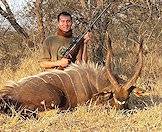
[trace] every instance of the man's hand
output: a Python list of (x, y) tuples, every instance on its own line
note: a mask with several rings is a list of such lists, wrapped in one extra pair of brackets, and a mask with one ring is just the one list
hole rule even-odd
[(92, 33), (91, 32), (87, 32), (87, 33), (84, 37), (84, 43), (88, 43), (88, 41), (90, 41), (92, 37)]
[(61, 60), (53, 61), (55, 62), (51, 61), (44, 61), (40, 62), (40, 66), (43, 68), (49, 68), (60, 67), (64, 68), (68, 66), (70, 64), (70, 60), (66, 58), (62, 58)]
[(68, 66), (69, 64), (69, 59), (65, 58), (63, 58), (60, 60), (59, 61), (60, 66), (64, 68)]

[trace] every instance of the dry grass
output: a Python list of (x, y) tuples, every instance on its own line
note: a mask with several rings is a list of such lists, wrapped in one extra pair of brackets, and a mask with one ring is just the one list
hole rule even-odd
[(23, 59), (22, 62), (22, 63), (18, 70), (15, 72), (8, 67), (1, 71), (0, 72), (1, 75), (0, 80), (0, 89), (2, 88), (7, 81), (15, 81), (19, 80), (19, 79), (27, 76), (36, 74), (41, 71), (41, 69), (39, 65), (39, 60), (38, 53), (33, 53), (35, 54), (32, 54), (30, 58)]
[[(149, 91), (149, 95), (139, 98), (132, 96), (129, 101), (129, 107), (132, 109), (128, 111), (111, 109), (107, 106), (101, 106), (91, 105), (79, 106), (73, 111), (69, 111), (61, 112), (57, 109), (40, 113), (38, 119), (33, 118), (25, 120), (20, 117), (19, 113), (16, 113), (16, 116), (10, 117), (4, 115), (0, 115), (0, 131), (4, 131), (10, 132), (14, 131), (18, 132), (20, 131), (27, 132), (31, 131), (33, 132), (37, 131), (41, 132), (58, 131), (109, 131), (114, 132), (118, 131), (122, 132), (137, 131), (162, 131), (162, 106), (161, 102), (162, 100), (160, 97), (162, 94), (162, 85), (161, 81), (162, 77), (159, 70), (162, 65), (161, 60), (156, 57), (157, 54), (149, 53), (145, 56), (144, 63), (145, 65), (143, 69), (141, 77), (137, 80), (137, 85), (146, 89)], [(19, 70), (14, 72), (7, 68), (1, 72), (0, 83), (0, 88), (2, 88), (8, 80), (16, 81), (26, 76), (35, 74), (40, 72), (42, 70), (39, 66), (38, 61), (39, 56), (36, 52), (31, 58), (26, 58), (23, 62)], [(127, 73), (131, 73), (134, 60), (130, 59), (131, 55), (128, 53), (126, 53), (130, 55), (129, 60), (124, 60), (123, 58), (119, 61), (114, 62), (120, 67), (125, 70), (117, 70), (115, 69), (117, 73), (122, 74)], [(124, 69), (125, 66), (128, 69)], [(122, 64), (123, 60), (125, 62)]]
[(1, 124), (0, 130), (3, 131), (39, 131), (43, 132), (52, 131), (109, 131), (113, 132), (120, 131), (161, 131), (162, 129), (162, 122), (161, 115), (162, 105), (161, 105), (150, 107), (144, 110), (135, 110), (129, 111), (130, 113), (123, 111), (117, 111), (114, 109), (106, 109), (105, 107), (101, 106), (95, 106), (95, 105), (90, 107), (86, 106), (78, 106), (76, 111), (70, 112), (61, 113), (60, 114), (58, 110), (53, 110), (46, 112), (42, 113), (37, 120), (35, 119), (23, 120), (19, 118), (19, 115), (13, 117), (9, 117), (2, 115), (0, 117), (0, 126)]

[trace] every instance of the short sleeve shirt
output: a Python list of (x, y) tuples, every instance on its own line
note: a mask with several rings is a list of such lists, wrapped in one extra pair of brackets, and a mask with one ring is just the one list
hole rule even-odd
[(53, 61), (55, 61), (61, 59), (66, 50), (69, 46), (72, 39), (73, 38), (66, 38), (62, 36), (57, 35), (55, 36), (50, 36), (46, 38), (43, 44), (42, 53), (42, 60)]

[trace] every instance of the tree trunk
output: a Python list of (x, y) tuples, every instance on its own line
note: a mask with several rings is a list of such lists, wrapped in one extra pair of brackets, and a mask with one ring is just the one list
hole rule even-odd
[(0, 6), (0, 14), (9, 21), (13, 28), (25, 39), (29, 47), (33, 47), (34, 45), (35, 44), (31, 41), (30, 40), (29, 35), (25, 31), (17, 22), (14, 16), (14, 15), (11, 10), (6, 0), (1, 0), (4, 5), (6, 9), (6, 11), (4, 11)]
[(36, 0), (35, 11), (37, 18), (38, 31), (38, 35), (40, 39), (40, 44), (43, 44), (43, 42), (45, 38), (45, 34), (43, 22), (42, 9), (41, 10), (43, 0)]

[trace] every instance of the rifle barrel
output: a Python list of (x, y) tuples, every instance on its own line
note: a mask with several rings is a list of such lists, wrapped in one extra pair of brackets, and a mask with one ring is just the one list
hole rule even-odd
[(76, 43), (80, 43), (79, 42), (86, 34), (92, 27), (96, 22), (109, 7), (110, 7), (111, 3), (100, 13), (101, 14), (97, 16), (97, 17), (90, 25), (85, 31), (78, 39), (76, 42)]
[(109, 7), (110, 7), (111, 3), (97, 16), (97, 17), (88, 27), (82, 35), (77, 39), (75, 43), (68, 48), (64, 55), (64, 57), (67, 57), (70, 53), (71, 52), (76, 48), (76, 46), (86, 34), (92, 27), (96, 22)]

